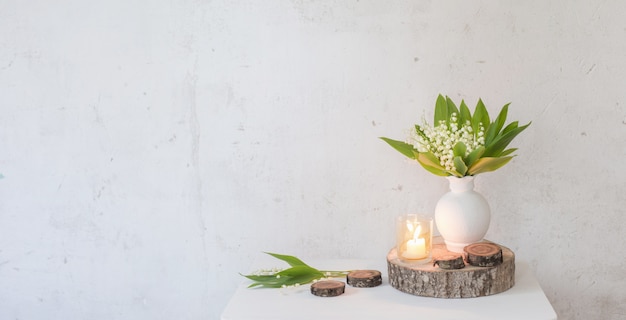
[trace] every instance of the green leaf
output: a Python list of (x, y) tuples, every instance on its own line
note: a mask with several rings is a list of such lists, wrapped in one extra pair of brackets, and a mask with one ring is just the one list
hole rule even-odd
[(293, 256), (266, 252), (265, 253), (283, 261), (287, 262), (290, 266), (294, 267), (299, 266), (305, 266), (309, 266), (306, 264), (301, 260)]
[(455, 156), (465, 157), (467, 149), (466, 145), (462, 142), (458, 141), (453, 148), (453, 152)]
[(512, 122), (505, 127), (501, 133), (502, 135), (505, 134), (518, 127), (518, 121), (513, 121), (515, 122)]
[(515, 148), (511, 148), (506, 150), (505, 150), (498, 156), (502, 157), (507, 156), (511, 154), (517, 150), (519, 149)]
[(261, 286), (269, 288), (279, 288), (283, 286), (288, 279), (286, 278), (278, 278), (274, 275), (241, 275), (253, 281), (255, 281), (247, 287), (250, 288)]
[[(247, 286), (250, 288), (260, 286), (271, 288), (279, 288), (283, 286), (287, 286), (299, 284), (303, 284), (325, 277), (324, 273), (305, 264), (303, 265), (297, 265), (272, 275), (242, 275), (245, 277), (255, 282)], [(297, 263), (302, 261), (294, 257), (281, 255), (275, 255), (280, 259), (285, 261), (287, 260)]]
[(439, 176), (449, 176), (450, 174), (444, 167), (440, 165), (439, 160), (430, 152), (421, 152), (416, 154), (416, 158), (417, 160), (423, 168), (432, 173)]
[(414, 150), (414, 149), (413, 145), (400, 141), (382, 137), (379, 138), (381, 139), (387, 143), (396, 150), (398, 151), (407, 157), (412, 158), (410, 159), (415, 159)]
[(487, 172), (494, 171), (500, 168), (509, 162), (513, 157), (509, 156), (510, 157), (487, 157), (481, 158), (475, 162), (472, 166), (469, 167), (468, 172), (469, 175), (474, 175)]
[(468, 168), (461, 157), (459, 156), (455, 156), (453, 161), (454, 161), (455, 168), (456, 170), (460, 175), (460, 176), (464, 176), (466, 173), (468, 169)]
[(489, 145), (500, 132), (505, 123), (508, 112), (508, 107), (510, 103), (503, 106), (500, 112), (497, 117), (492, 124), (490, 124), (485, 137), (485, 145)]
[(485, 130), (487, 130), (490, 124), (490, 121), (488, 112), (481, 99), (479, 99), (476, 106), (473, 117), (472, 118), (472, 126), (475, 133), (476, 135), (479, 131), (479, 129), (481, 122)]
[(529, 126), (532, 123), (527, 123), (529, 124), (523, 126), (512, 129), (505, 134), (498, 136), (490, 145), (486, 145), (485, 152), (483, 156), (488, 157), (496, 157), (500, 156), (502, 152), (515, 137)]
[(448, 124), (448, 108), (446, 100), (440, 93), (436, 101), (434, 120), (433, 126), (435, 127), (439, 126), (440, 122), (443, 121), (447, 124)]
[[(258, 287), (260, 286), (268, 288), (279, 288), (284, 286), (288, 286), (308, 283), (314, 280), (326, 277), (325, 273), (317, 269), (310, 267), (301, 260), (293, 256), (271, 253), (266, 252), (266, 253), (291, 265), (292, 267), (270, 275), (241, 275), (255, 282), (247, 286), (250, 288)], [(333, 277), (344, 276), (348, 273), (345, 271), (327, 271), (329, 275)]]
[(460, 122), (458, 122), (462, 125), (465, 125), (467, 121), (470, 121), (470, 124), (472, 119), (471, 113), (469, 109), (463, 100), (462, 99), (460, 106), (459, 113), (460, 111)]
[(273, 279), (277, 279), (275, 275), (241, 275), (251, 280), (255, 281), (266, 282), (273, 281)]
[(472, 151), (470, 153), (465, 160), (466, 165), (469, 167), (470, 167), (484, 154), (485, 148), (483, 145)]
[(299, 277), (305, 275), (315, 275), (321, 277), (325, 275), (318, 270), (307, 265), (296, 265), (291, 268), (283, 270), (275, 274), (284, 277), (282, 276), (291, 277)]
[(451, 118), (452, 114), (456, 114), (457, 116), (457, 124), (460, 117), (458, 108), (456, 106), (452, 100), (448, 97), (446, 96), (447, 111), (448, 119), (448, 123), (449, 125), (450, 116)]
[(438, 176), (442, 176), (444, 177), (452, 175), (452, 174), (445, 170), (438, 169), (437, 167), (427, 165), (420, 163), (424, 169), (433, 174), (434, 174)]

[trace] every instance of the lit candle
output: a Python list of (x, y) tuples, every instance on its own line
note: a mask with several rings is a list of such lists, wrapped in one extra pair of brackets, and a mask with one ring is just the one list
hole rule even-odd
[(406, 251), (402, 254), (404, 258), (411, 259), (421, 259), (427, 257), (426, 251), (425, 238), (418, 238), (422, 227), (418, 225), (415, 231), (412, 239), (407, 241), (406, 246)]

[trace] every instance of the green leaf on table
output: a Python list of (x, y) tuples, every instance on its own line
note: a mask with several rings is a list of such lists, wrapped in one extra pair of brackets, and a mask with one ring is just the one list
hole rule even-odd
[(345, 277), (348, 271), (324, 271), (324, 272), (309, 266), (299, 259), (293, 256), (266, 252), (266, 253), (291, 265), (292, 267), (272, 274), (261, 274), (241, 275), (253, 281), (254, 282), (247, 287), (250, 288), (258, 287), (275, 288), (294, 286), (308, 283), (312, 281), (326, 277)]
[(288, 255), (284, 255), (280, 254), (265, 252), (265, 253), (270, 255), (287, 263), (291, 266), (293, 267), (300, 266), (304, 266), (308, 267), (308, 265), (301, 260), (296, 257)]
[(305, 265), (299, 265), (279, 272), (276, 274), (282, 277), (297, 278), (313, 276), (320, 278), (324, 276), (324, 274), (318, 270), (309, 266)]

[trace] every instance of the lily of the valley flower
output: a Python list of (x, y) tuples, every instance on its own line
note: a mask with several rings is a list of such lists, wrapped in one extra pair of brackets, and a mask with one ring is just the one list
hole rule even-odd
[(492, 123), (483, 102), (479, 99), (473, 116), (463, 100), (458, 108), (449, 97), (439, 95), (435, 107), (434, 127), (427, 124), (415, 125), (406, 142), (380, 137), (395, 149), (411, 159), (415, 159), (427, 170), (432, 173), (443, 176), (455, 176), (459, 177), (497, 170), (512, 159), (515, 148), (506, 149), (509, 143), (520, 133), (530, 125), (530, 123), (520, 127), (516, 121), (504, 126), (508, 110), (508, 103), (503, 107)]

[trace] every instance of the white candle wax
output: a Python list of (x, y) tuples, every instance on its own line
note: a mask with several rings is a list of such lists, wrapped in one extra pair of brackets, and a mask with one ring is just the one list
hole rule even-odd
[(406, 251), (402, 254), (404, 258), (411, 259), (421, 259), (427, 256), (426, 252), (425, 239), (421, 238), (413, 239), (407, 241), (406, 247)]

